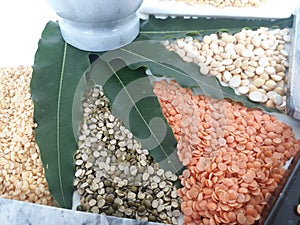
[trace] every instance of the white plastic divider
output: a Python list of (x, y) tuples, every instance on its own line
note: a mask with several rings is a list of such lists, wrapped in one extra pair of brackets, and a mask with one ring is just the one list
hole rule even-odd
[(154, 15), (160, 17), (176, 16), (193, 17), (222, 17), (245, 18), (268, 18), (272, 19), (279, 18), (287, 18), (294, 14), (298, 0), (268, 0), (264, 2), (258, 7), (232, 7), (218, 8), (211, 5), (189, 5), (183, 2), (178, 2), (175, 0), (144, 0), (140, 10), (140, 14), (144, 14), (144, 17), (148, 15)]
[(290, 66), (288, 76), (289, 77), (288, 84), (287, 106), (287, 108), (288, 114), (296, 119), (300, 120), (300, 2), (296, 13), (293, 30), (294, 29), (292, 40), (292, 48), (290, 54)]

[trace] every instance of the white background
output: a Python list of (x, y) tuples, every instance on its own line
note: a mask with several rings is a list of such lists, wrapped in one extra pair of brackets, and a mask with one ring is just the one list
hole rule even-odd
[(29, 65), (33, 65), (34, 61), (34, 55), (37, 48), (38, 41), (46, 24), (50, 20), (58, 20), (56, 15), (49, 6), (46, 0), (0, 0), (0, 67), (7, 66)]

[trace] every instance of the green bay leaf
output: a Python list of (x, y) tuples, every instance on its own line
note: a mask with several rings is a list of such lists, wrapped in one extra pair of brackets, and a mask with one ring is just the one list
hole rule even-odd
[(250, 108), (260, 108), (268, 112), (278, 112), (278, 110), (273, 108), (269, 108), (261, 104), (250, 101), (247, 96), (236, 95), (231, 87), (223, 87), (215, 76), (205, 76), (200, 73), (200, 67), (193, 63), (187, 63), (182, 60), (179, 55), (174, 52), (169, 51), (162, 45), (158, 42), (153, 40), (146, 40), (144, 41), (136, 41), (120, 49), (108, 52), (100, 57), (103, 61), (109, 62), (114, 59), (121, 59), (131, 68), (135, 69), (140, 67), (149, 68), (152, 74), (159, 77), (164, 77), (174, 79), (183, 87), (188, 88), (192, 88), (194, 94), (200, 95), (201, 94), (208, 96), (215, 99), (219, 99), (228, 98), (241, 103)]
[(86, 73), (88, 81), (93, 81), (96, 85), (100, 85), (103, 87), (105, 95), (109, 98), (111, 110), (114, 115), (121, 119), (124, 124), (141, 143), (143, 148), (148, 149), (155, 161), (159, 163), (161, 168), (179, 174), (183, 168), (182, 164), (179, 160), (177, 154), (177, 142), (170, 127), (165, 119), (161, 110), (160, 105), (156, 96), (153, 92), (153, 87), (149, 77), (145, 73), (143, 68), (138, 68), (134, 70), (129, 69), (123, 61), (119, 60), (113, 60), (108, 63), (103, 61), (101, 57), (93, 63), (87, 75)]
[(72, 107), (75, 90), (82, 75), (89, 65), (89, 61), (87, 52), (81, 51), (65, 43), (62, 38), (58, 24), (54, 22), (49, 22), (43, 31), (35, 57), (35, 61), (33, 67), (33, 74), (30, 87), (34, 106), (34, 119), (38, 126), (35, 130), (35, 139), (40, 151), (46, 177), (50, 191), (55, 200), (61, 207), (68, 208), (72, 207), (73, 182), (75, 166), (74, 167), (73, 157), (77, 147), (76, 140), (73, 133), (72, 122)]
[(238, 32), (243, 28), (257, 29), (259, 27), (281, 28), (292, 27), (293, 25), (293, 21), (294, 15), (288, 18), (269, 20), (271, 19), (262, 19), (220, 18), (206, 18), (186, 19), (182, 17), (173, 18), (169, 17), (165, 19), (157, 19), (153, 16), (150, 16), (148, 21), (144, 21), (141, 26), (140, 36), (139, 34), (138, 40), (148, 39), (155, 40), (159, 40), (175, 38), (181, 38), (187, 35), (195, 36), (200, 39), (205, 35), (221, 31), (226, 30), (232, 34)]

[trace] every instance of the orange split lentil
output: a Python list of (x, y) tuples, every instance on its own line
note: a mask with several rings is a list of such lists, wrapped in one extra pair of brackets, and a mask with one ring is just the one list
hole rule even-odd
[(184, 225), (199, 224), (252, 224), (259, 219), (264, 208), (285, 172), (284, 165), (300, 148), (300, 141), (295, 139), (292, 128), (280, 121), (275, 116), (264, 113), (257, 109), (249, 109), (240, 104), (226, 99), (222, 100), (215, 100), (202, 95), (193, 95), (190, 89), (181, 88), (175, 81), (169, 81), (162, 80), (154, 83), (154, 91), (158, 97), (162, 110), (178, 141), (178, 157), (186, 168), (180, 177), (183, 187), (177, 191), (182, 200), (181, 208), (184, 215)]
[(55, 205), (51, 196), (45, 176), (39, 150), (34, 138), (34, 129), (36, 125), (33, 118), (33, 112), (34, 108), (30, 93), (30, 84), (32, 73), (32, 68), (28, 66), (20, 66), (16, 67), (6, 67), (0, 68), (0, 197), (10, 199), (30, 202), (45, 205)]

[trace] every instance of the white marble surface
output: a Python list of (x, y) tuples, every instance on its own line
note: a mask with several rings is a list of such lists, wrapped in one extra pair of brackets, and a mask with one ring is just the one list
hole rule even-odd
[(162, 225), (158, 223), (145, 222), (128, 219), (114, 217), (90, 213), (86, 213), (58, 208), (45, 206), (13, 200), (9, 200), (0, 198), (0, 224), (3, 225)]
[(139, 33), (140, 21), (137, 12), (143, 0), (88, 0), (90, 1), (82, 0), (63, 0), (47, 0), (52, 9), (59, 15), (59, 23), (63, 38), (69, 44), (82, 50), (96, 52), (101, 52), (116, 49), (128, 44), (134, 40)]

